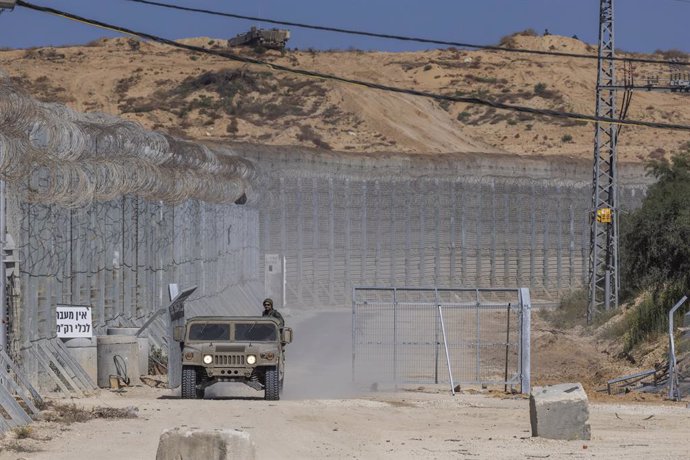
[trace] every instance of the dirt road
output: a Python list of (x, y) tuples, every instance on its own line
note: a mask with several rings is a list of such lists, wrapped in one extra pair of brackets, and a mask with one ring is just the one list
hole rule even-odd
[(52, 438), (46, 441), (23, 439), (16, 442), (24, 449), (39, 449), (35, 452), (1, 452), (0, 459), (70, 460), (79, 459), (117, 460), (154, 459), (159, 435), (163, 429), (179, 426), (206, 428), (233, 428), (249, 432), (256, 445), (259, 459), (386, 458), (407, 459), (493, 458), (499, 459), (548, 458), (611, 458), (623, 455), (627, 458), (688, 458), (687, 428), (690, 423), (690, 410), (683, 407), (598, 404), (591, 407), (592, 441), (568, 442), (531, 438), (529, 430), (528, 401), (523, 399), (500, 399), (483, 395), (458, 395), (453, 397), (444, 389), (427, 388), (422, 392), (375, 393), (361, 398), (288, 400), (269, 402), (251, 397), (197, 401), (182, 401), (171, 397), (167, 390), (135, 389), (122, 396), (106, 392), (92, 398), (78, 401), (78, 405), (124, 407), (133, 405), (139, 408), (139, 417), (131, 420), (97, 420), (65, 426), (49, 423), (39, 423), (32, 432), (32, 438)]
[(319, 459), (326, 458), (387, 459), (428, 459), (486, 458), (497, 459), (552, 458), (688, 458), (688, 431), (690, 411), (685, 405), (633, 404), (590, 404), (593, 440), (566, 442), (531, 437), (527, 399), (518, 396), (502, 397), (470, 390), (452, 397), (447, 386), (415, 386), (392, 392), (362, 393), (348, 384), (351, 354), (349, 347), (349, 313), (344, 311), (336, 314), (308, 316), (299, 320), (288, 316), (288, 323), (295, 328), (295, 341), (288, 350), (288, 371), (283, 399), (273, 402), (264, 401), (260, 393), (238, 383), (210, 389), (204, 401), (179, 400), (174, 391), (144, 387), (132, 388), (121, 394), (102, 391), (86, 399), (60, 401), (86, 408), (137, 406), (139, 415), (136, 419), (99, 419), (68, 425), (52, 422), (35, 423), (23, 439), (5, 440), (3, 444), (15, 450), (0, 450), (0, 460), (73, 460), (78, 459), (123, 460), (154, 459), (160, 434), (165, 428), (184, 427), (239, 429), (249, 433), (256, 444), (258, 459)]

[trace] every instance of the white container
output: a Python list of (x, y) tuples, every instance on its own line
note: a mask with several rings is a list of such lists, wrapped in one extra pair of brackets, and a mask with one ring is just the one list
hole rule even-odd
[[(149, 343), (148, 339), (145, 335), (144, 337), (138, 337), (137, 339), (139, 351), (139, 367), (140, 375), (148, 375), (149, 363)], [(112, 327), (108, 327), (106, 331), (106, 335), (121, 335), (134, 336), (138, 332), (139, 328)]]
[(123, 335), (110, 335), (97, 337), (98, 386), (102, 388), (110, 388), (110, 376), (120, 376), (128, 378), (131, 385), (138, 384), (140, 375), (139, 368), (138, 343), (136, 337)]
[(92, 337), (90, 338), (63, 338), (62, 340), (67, 349), (70, 354), (85, 371), (95, 384), (98, 376), (97, 359), (97, 337)]

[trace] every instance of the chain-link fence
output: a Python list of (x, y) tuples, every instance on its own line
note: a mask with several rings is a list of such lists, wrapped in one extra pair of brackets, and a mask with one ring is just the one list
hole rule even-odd
[[(197, 294), (188, 303), (189, 314), (244, 314), (259, 310), (261, 293), (258, 272), (257, 212), (238, 206), (214, 205), (192, 201), (175, 206), (149, 202), (135, 197), (124, 197), (114, 201), (94, 204), (85, 208), (67, 209), (52, 205), (20, 203), (21, 225), (19, 233), (20, 283), (23, 295), (18, 297), (10, 314), (12, 337), (15, 349), (27, 349), (35, 342), (54, 337), (56, 328), (55, 306), (59, 304), (90, 305), (96, 333), (104, 333), (106, 326), (140, 326), (155, 311), (168, 303), (168, 284), (174, 282), (183, 287), (198, 286)], [(164, 345), (164, 324), (157, 324), (151, 331), (151, 340), (160, 346)]]
[(353, 291), (353, 323), (352, 327), (353, 357), (353, 380), (362, 383), (421, 383), (502, 384), (508, 386), (520, 385), (523, 391), (530, 389), (530, 302), (528, 289), (440, 289), (355, 287)]
[[(7, 180), (7, 240), (3, 248), (7, 256), (8, 351), (34, 383), (47, 376), (51, 386), (78, 393), (89, 386), (56, 337), (56, 305), (90, 305), (95, 333), (104, 334), (107, 326), (140, 327), (155, 311), (168, 304), (168, 283), (177, 283), (180, 287), (199, 286), (188, 306), (189, 314), (241, 314), (259, 311), (262, 284), (259, 275), (258, 211), (234, 203), (250, 203), (254, 165), (225, 148), (212, 148), (146, 130), (138, 124), (103, 114), (81, 114), (62, 105), (37, 102), (0, 75), (0, 180)], [(167, 334), (162, 317), (147, 332), (153, 344), (164, 349)]]
[[(447, 155), (421, 156), (352, 154), (245, 145), (211, 147), (144, 130), (141, 126), (101, 114), (79, 114), (63, 106), (37, 102), (0, 77), (0, 178), (8, 181), (8, 233), (13, 236), (19, 263), (8, 285), (12, 353), (55, 336), (54, 306), (59, 303), (92, 305), (96, 327), (139, 325), (152, 311), (166, 303), (167, 283), (200, 287), (189, 305), (192, 313), (239, 313), (260, 303), (264, 254), (280, 254), (287, 259), (287, 305), (296, 308), (350, 305), (354, 285), (476, 286), (481, 287), (528, 286), (537, 299), (556, 302), (561, 292), (583, 285), (587, 271), (591, 169), (585, 162), (556, 164), (541, 160), (521, 160), (499, 156)], [(638, 206), (648, 182), (640, 168), (621, 167), (621, 201), (624, 209)], [(165, 331), (159, 324), (150, 333), (159, 343)]]
[[(481, 287), (529, 287), (537, 299), (555, 304), (562, 293), (584, 285), (588, 270), (591, 194), (591, 171), (583, 164), (544, 171), (531, 164), (532, 171), (515, 159), (494, 156), (494, 164), (477, 165), (477, 158), (460, 155), (421, 159), (401, 156), (363, 157), (356, 159), (347, 155), (315, 155), (297, 151), (289, 154), (268, 149), (260, 154), (252, 153), (260, 172), (261, 254), (282, 254), (287, 260), (287, 304), (294, 307), (334, 305), (349, 305), (352, 285), (396, 286)], [(621, 201), (625, 210), (640, 205), (648, 179), (637, 169), (629, 167), (628, 179), (621, 188)], [(515, 170), (522, 175), (535, 177), (515, 177)]]

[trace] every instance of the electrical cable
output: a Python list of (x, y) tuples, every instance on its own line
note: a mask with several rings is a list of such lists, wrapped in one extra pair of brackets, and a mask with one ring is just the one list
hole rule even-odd
[[(131, 2), (178, 10), (232, 18), (307, 29), (386, 39), (447, 46), (514, 53), (533, 54), (537, 55), (563, 57), (594, 60), (598, 60), (600, 56), (586, 54), (504, 47), (493, 45), (481, 45), (451, 41), (424, 38), (391, 34), (387, 34), (343, 28), (324, 26), (243, 15), (212, 10), (174, 5), (148, 0), (125, 0)], [(649, 58), (621, 57), (613, 57), (613, 61), (624, 61), (654, 64), (669, 64), (669, 61)], [(680, 65), (690, 66), (690, 62), (681, 62)]]
[(35, 5), (21, 0), (17, 0), (17, 5), (30, 9), (55, 15), (117, 32), (135, 36), (188, 51), (217, 56), (242, 63), (263, 66), (273, 70), (330, 81), (340, 82), (382, 91), (421, 97), (440, 101), (444, 101), (489, 107), (502, 110), (585, 121), (676, 130), (690, 131), (690, 125), (673, 124), (652, 122), (637, 120), (623, 120), (584, 114), (547, 109), (540, 109), (524, 106), (503, 103), (480, 98), (438, 94), (424, 91), (402, 88), (340, 76), (279, 65), (256, 59), (237, 55), (227, 52), (180, 43), (157, 36), (86, 18), (73, 14), (47, 7)]
[[(126, 386), (130, 386), (130, 379), (127, 373), (127, 364), (125, 359), (120, 355), (113, 355), (113, 359), (116, 370), (116, 376), (122, 379)], [(118, 360), (119, 357), (119, 362)]]

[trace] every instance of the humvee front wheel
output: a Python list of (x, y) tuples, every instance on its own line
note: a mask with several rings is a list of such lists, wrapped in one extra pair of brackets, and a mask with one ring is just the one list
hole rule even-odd
[(182, 371), (181, 394), (181, 399), (196, 399), (199, 397), (199, 393), (197, 389), (197, 368), (190, 366), (183, 366)]
[(280, 390), (279, 373), (277, 367), (273, 366), (266, 369), (265, 378), (265, 393), (264, 400), (279, 400), (280, 396)]

